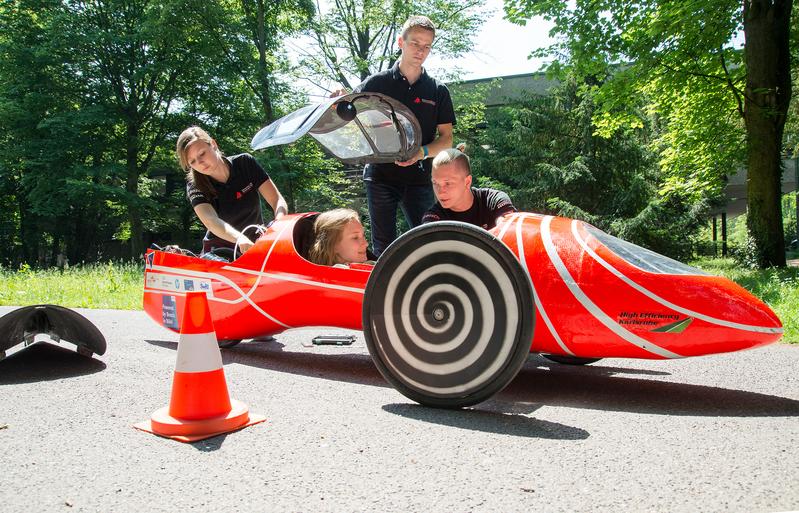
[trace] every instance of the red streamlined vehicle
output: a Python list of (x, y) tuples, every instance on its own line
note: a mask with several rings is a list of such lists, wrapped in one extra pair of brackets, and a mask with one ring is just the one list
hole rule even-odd
[[(400, 392), (419, 403), (441, 407), (461, 407), (484, 401), (506, 386), (518, 372), (531, 351), (560, 363), (585, 364), (604, 358), (670, 359), (749, 349), (775, 342), (783, 334), (780, 320), (766, 304), (727, 278), (717, 277), (617, 238), (579, 220), (529, 213), (508, 214), (490, 231), (457, 222), (432, 223), (407, 231), (385, 251), (375, 265), (353, 264), (346, 268), (315, 265), (307, 259), (316, 213), (288, 215), (270, 225), (250, 250), (230, 263), (153, 250), (146, 254), (144, 309), (159, 325), (179, 331), (186, 291), (206, 291), (219, 344), (230, 346), (238, 341), (275, 334), (294, 327), (327, 326), (363, 330), (370, 354), (382, 375)], [(350, 163), (402, 160), (419, 150), (418, 124), (406, 107), (384, 96), (372, 93), (346, 95), (301, 109), (263, 129), (253, 140), (254, 149), (291, 142), (308, 132), (331, 154)]]

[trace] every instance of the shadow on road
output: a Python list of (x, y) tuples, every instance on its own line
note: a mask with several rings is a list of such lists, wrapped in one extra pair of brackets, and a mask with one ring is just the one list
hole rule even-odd
[[(668, 372), (610, 366), (603, 366), (601, 362), (588, 366), (570, 366), (551, 363), (532, 356), (511, 384), (491, 401), (478, 405), (477, 409), (486, 410), (488, 405), (504, 414), (515, 413), (513, 404), (524, 405), (532, 411), (542, 406), (560, 406), (598, 410), (668, 415), (739, 417), (799, 417), (799, 400), (741, 390), (639, 378), (628, 375), (657, 376), (670, 376)], [(372, 386), (389, 387), (377, 370), (368, 355), (347, 353), (340, 354), (284, 351), (280, 342), (246, 343), (231, 350), (222, 351), (224, 364), (235, 363), (275, 371)], [(175, 350), (178, 346), (176, 342), (148, 340), (148, 343)]]
[[(224, 365), (235, 363), (275, 371), (321, 378), (330, 380), (385, 387), (390, 387), (379, 373), (368, 355), (348, 353), (335, 354), (331, 353), (298, 352), (284, 351), (280, 342), (255, 342), (244, 343), (229, 350), (221, 350)], [(177, 350), (177, 343), (170, 341), (146, 340), (148, 343), (173, 350)]]
[(542, 405), (561, 406), (599, 410), (670, 415), (738, 417), (790, 417), (799, 416), (799, 401), (778, 396), (725, 388), (627, 377), (622, 375), (641, 373), (641, 370), (605, 367), (600, 364), (581, 367), (570, 367), (554, 364), (537, 364), (529, 362), (506, 389), (496, 397), (505, 401), (533, 402)]
[(91, 374), (102, 371), (106, 368), (106, 364), (98, 359), (83, 356), (72, 350), (46, 342), (38, 342), (15, 353), (0, 361), (0, 385), (30, 383), (60, 379)]
[(521, 437), (566, 440), (583, 440), (589, 438), (589, 433), (585, 430), (553, 422), (541, 420), (518, 413), (498, 411), (491, 411), (483, 408), (490, 403), (484, 403), (472, 409), (456, 410), (445, 410), (427, 407), (415, 404), (405, 404), (399, 403), (382, 406), (384, 411), (405, 417), (431, 423), (470, 430)]

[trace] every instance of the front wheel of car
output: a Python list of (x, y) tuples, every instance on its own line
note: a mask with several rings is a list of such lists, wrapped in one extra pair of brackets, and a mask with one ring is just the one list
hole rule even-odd
[(231, 348), (237, 345), (241, 342), (241, 339), (232, 339), (228, 340), (218, 340), (218, 346), (221, 348)]
[(456, 408), (472, 405), (488, 399), (506, 386), (517, 374), (525, 362), (531, 345), (535, 315), (532, 286), (526, 273), (512, 252), (500, 241), (482, 229), (459, 222), (440, 222), (417, 227), (396, 240), (380, 257), (367, 283), (363, 306), (363, 328), (368, 349), (381, 374), (400, 392), (416, 402), (433, 407)]

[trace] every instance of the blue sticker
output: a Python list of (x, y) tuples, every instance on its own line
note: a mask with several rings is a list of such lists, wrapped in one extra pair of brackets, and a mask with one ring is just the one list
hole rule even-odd
[(194, 291), (194, 281), (190, 279), (186, 279), (185, 281), (184, 279), (184, 289), (187, 291)]
[(175, 296), (164, 295), (162, 298), (162, 319), (165, 327), (173, 329), (179, 329), (176, 309), (176, 303)]

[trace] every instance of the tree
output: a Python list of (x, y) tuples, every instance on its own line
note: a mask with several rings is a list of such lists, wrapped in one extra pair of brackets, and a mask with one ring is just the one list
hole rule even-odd
[(758, 263), (762, 266), (774, 265), (786, 266), (781, 206), (782, 142), (784, 128), (792, 91), (792, 85), (790, 69), (789, 34), (792, 0), (745, 0), (743, 8), (744, 30), (747, 42), (745, 48), (747, 76), (743, 114), (747, 130), (749, 180), (747, 185), (748, 203), (747, 225), (758, 251)]
[[(16, 2), (0, 6), (0, 201), (4, 208), (0, 241), (9, 253), (19, 255), (22, 261), (33, 261), (38, 249), (34, 234), (30, 203), (22, 182), (24, 171), (30, 168), (31, 157), (36, 156), (37, 126), (42, 111), (56, 106), (65, 97), (55, 92), (55, 87), (48, 87), (50, 76), (46, 71), (52, 63), (45, 52), (37, 51), (46, 23), (46, 16), (35, 17), (34, 11), (44, 6), (40, 3)], [(6, 265), (14, 264), (7, 254), (0, 262)]]
[[(207, 127), (227, 153), (247, 152), (252, 135), (266, 122), (305, 102), (279, 75), (288, 69), (280, 47), (285, 36), (306, 25), (314, 9), (308, 0), (202, 2), (198, 0), (78, 1), (50, 0), (17, 0), (0, 5), (0, 154), (0, 205), (11, 207), (0, 226), (0, 239), (20, 261), (49, 265), (57, 253), (66, 252), (72, 262), (118, 255), (103, 250), (111, 239), (126, 241), (128, 256), (137, 256), (150, 236), (189, 244), (188, 233), (198, 224), (185, 199), (183, 174), (175, 164), (173, 144), (180, 130), (194, 123)], [(319, 149), (305, 148), (297, 152), (258, 155), (291, 201), (306, 201), (306, 192), (318, 191), (309, 203), (335, 201), (343, 192), (324, 184), (338, 180), (339, 171), (317, 172), (332, 166), (319, 163)], [(11, 263), (10, 258), (0, 257), (0, 263)]]
[[(704, 2), (689, 0), (641, 0), (632, 2), (621, 0), (578, 1), (573, 10), (562, 0), (505, 0), (506, 15), (512, 20), (521, 23), (538, 14), (555, 22), (554, 33), (562, 39), (545, 53), (556, 56), (554, 72), (564, 63), (582, 76), (598, 78), (596, 88), (599, 109), (595, 117), (598, 130), (606, 136), (622, 126), (640, 126), (643, 114), (629, 107), (628, 100), (645, 94), (652, 98), (652, 109), (664, 115), (666, 137), (661, 140), (661, 156), (669, 163), (669, 152), (695, 153), (677, 160), (685, 164), (695, 161), (720, 163), (698, 171), (679, 167), (675, 172), (691, 178), (691, 188), (719, 188), (722, 177), (735, 171), (732, 165), (735, 149), (728, 146), (734, 140), (735, 122), (727, 119), (732, 107), (744, 124), (748, 173), (748, 226), (756, 251), (755, 259), (759, 266), (785, 266), (780, 194), (782, 138), (791, 92), (789, 45), (789, 26), (792, 0), (708, 0)], [(678, 108), (683, 99), (705, 105), (704, 116)], [(696, 143), (682, 148), (667, 144), (692, 136)], [(736, 35), (741, 29), (744, 35), (744, 51), (734, 45)], [(725, 121), (721, 134), (716, 134), (720, 118)]]
[(287, 59), (283, 53), (283, 40), (309, 27), (315, 11), (313, 0), (227, 0), (222, 2), (202, 2), (193, 13), (193, 21), (204, 28), (210, 39), (217, 63), (216, 68), (225, 68), (240, 80), (240, 84), (259, 104), (262, 118), (258, 121), (264, 124), (274, 121), (276, 99), (287, 91), (279, 79), (280, 74), (288, 71)]
[(14, 207), (6, 211), (11, 231), (2, 241), (16, 261), (47, 265), (58, 253), (64, 253), (73, 261), (82, 260), (109, 228), (105, 217), (96, 215), (104, 202), (112, 197), (103, 186), (102, 173), (106, 171), (102, 162), (104, 135), (110, 127), (100, 108), (83, 101), (85, 90), (78, 75), (63, 63), (71, 57), (62, 44), (64, 33), (55, 29), (61, 2), (53, 1), (21, 0), (7, 3), (0, 12), (0, 131), (3, 138), (0, 154), (0, 174), (7, 203)]
[(200, 28), (186, 17), (203, 2), (192, 0), (154, 1), (99, 0), (65, 2), (55, 29), (60, 32), (65, 50), (70, 56), (67, 65), (82, 78), (85, 89), (84, 106), (92, 104), (104, 109), (105, 115), (116, 124), (108, 150), (111, 162), (124, 162), (122, 199), (129, 223), (129, 256), (136, 257), (143, 252), (143, 202), (139, 192), (140, 180), (146, 174), (154, 156), (173, 126), (169, 122), (180, 100), (195, 91), (195, 84), (206, 82), (208, 61), (202, 58), (209, 54)]
[(470, 48), (472, 38), (482, 24), (486, 16), (480, 0), (334, 0), (332, 8), (325, 14), (318, 8), (312, 31), (313, 50), (302, 52), (302, 64), (312, 82), (332, 81), (351, 89), (373, 73), (389, 68), (395, 63), (399, 56), (396, 44), (402, 24), (412, 14), (428, 15), (437, 26), (437, 35), (433, 50), (442, 56), (457, 57)]

